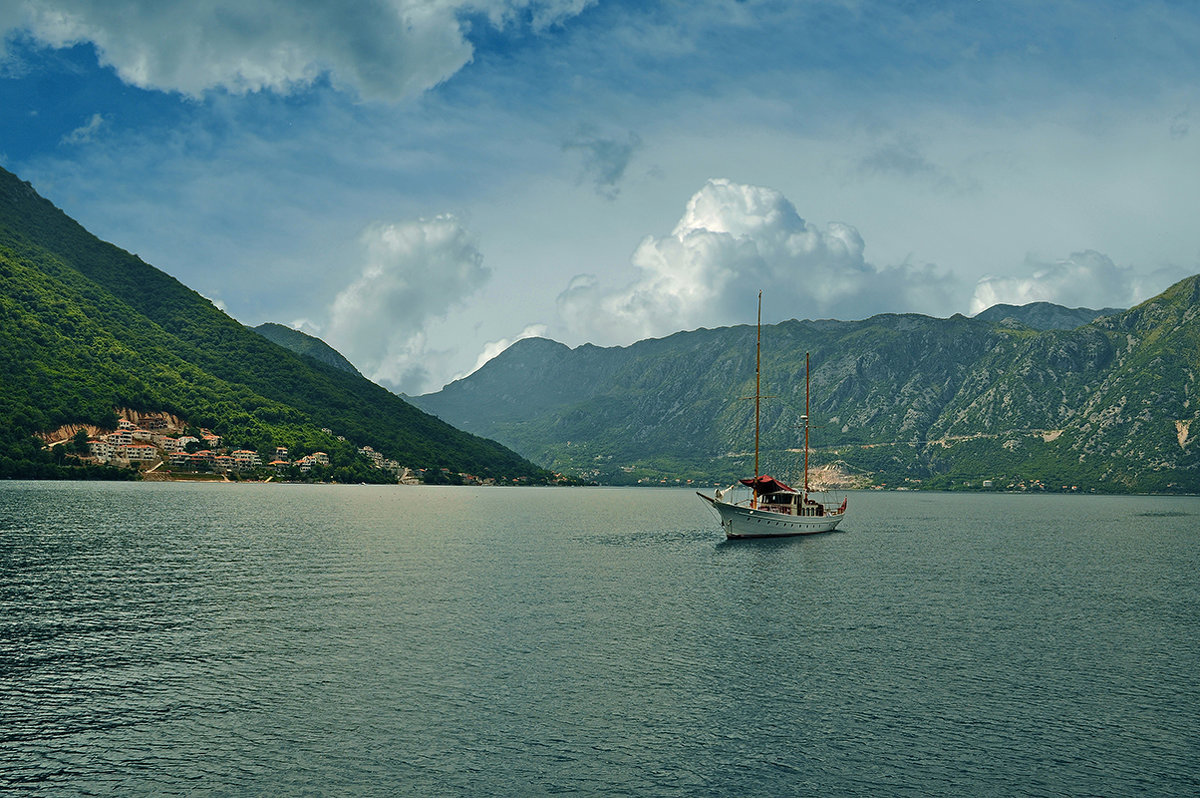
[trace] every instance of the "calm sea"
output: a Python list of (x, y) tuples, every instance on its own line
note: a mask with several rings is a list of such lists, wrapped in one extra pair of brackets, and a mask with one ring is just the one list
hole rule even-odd
[(851, 494), (848, 521), (834, 534), (777, 541), (724, 542), (711, 512), (689, 490), (517, 489), (345, 486), (0, 483), (0, 789), (10, 795), (624, 795), (651, 796), (815, 795), (1200, 795), (1200, 499), (877, 493)]

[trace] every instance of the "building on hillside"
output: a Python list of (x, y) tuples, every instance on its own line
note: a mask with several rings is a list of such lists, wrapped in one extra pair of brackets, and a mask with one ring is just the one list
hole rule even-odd
[(102, 462), (106, 462), (112, 459), (114, 455), (114, 447), (109, 441), (101, 439), (90, 439), (88, 443), (91, 456)]
[(291, 466), (291, 462), (284, 460), (278, 459), (270, 462), (268, 465), (278, 472), (280, 472)]
[(190, 455), (183, 451), (172, 451), (168, 457), (168, 462), (173, 466), (182, 467), (190, 464)]
[(151, 462), (158, 459), (158, 449), (150, 444), (138, 443), (124, 447), (124, 457), (132, 462)]
[(226, 472), (234, 469), (234, 461), (232, 457), (228, 455), (217, 455), (213, 461), (213, 465), (214, 469), (220, 472)]
[(167, 452), (179, 452), (185, 449), (184, 445), (180, 444), (179, 439), (166, 436), (157, 436), (154, 440), (160, 448)]
[(123, 447), (132, 444), (132, 434), (130, 429), (120, 429), (105, 436), (106, 440), (115, 447)]
[(230, 453), (237, 468), (252, 468), (260, 466), (262, 462), (260, 455), (256, 452), (252, 450), (237, 450)]
[(220, 446), (222, 439), (221, 437), (212, 433), (209, 433), (202, 435), (202, 441), (204, 445), (211, 449), (214, 449)]
[(137, 426), (128, 420), (124, 419), (120, 419), (117, 426), (118, 430), (132, 430)]
[(296, 460), (294, 464), (300, 468), (300, 470), (306, 473), (310, 471), (314, 465), (328, 466), (330, 462), (327, 454), (323, 452), (314, 452), (313, 454), (307, 455)]
[(186, 448), (189, 443), (199, 443), (199, 439), (193, 436), (184, 435), (176, 439), (178, 445), (181, 450)]

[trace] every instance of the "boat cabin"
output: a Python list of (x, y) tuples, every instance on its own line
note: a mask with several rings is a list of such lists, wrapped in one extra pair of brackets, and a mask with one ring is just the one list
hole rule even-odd
[(827, 513), (824, 505), (793, 491), (767, 494), (759, 497), (759, 506), (760, 510), (796, 516), (823, 516)]

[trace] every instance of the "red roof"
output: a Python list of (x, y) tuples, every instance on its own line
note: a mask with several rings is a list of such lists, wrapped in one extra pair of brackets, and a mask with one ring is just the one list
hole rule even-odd
[(755, 495), (761, 495), (782, 492), (797, 492), (792, 487), (768, 475), (761, 475), (755, 478), (745, 479), (738, 480), (742, 484), (753, 488)]

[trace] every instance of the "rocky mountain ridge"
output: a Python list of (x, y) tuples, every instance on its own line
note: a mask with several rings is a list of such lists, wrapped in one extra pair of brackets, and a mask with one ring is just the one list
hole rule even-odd
[[(1195, 374), (1200, 343), (1200, 277), (1192, 277), (1127, 312), (1094, 311), (1093, 321), (1066, 328), (1036, 329), (1003, 308), (999, 319), (888, 314), (860, 321), (790, 321), (763, 327), (763, 392), (777, 397), (763, 403), (762, 436), (768, 469), (793, 471), (804, 402), (804, 353), (811, 352), (814, 463), (834, 464), (872, 484), (948, 487), (1020, 484), (1103, 491), (1200, 492), (1200, 449), (1192, 433), (1200, 406)], [(690, 331), (622, 347), (568, 346), (542, 339), (522, 339), (477, 372), (415, 402), (453, 424), (496, 439), (549, 468), (570, 469), (604, 482), (727, 482), (751, 469), (752, 403), (738, 400), (754, 392), (754, 327)], [(1079, 315), (1037, 306), (1030, 315), (1069, 324)]]

